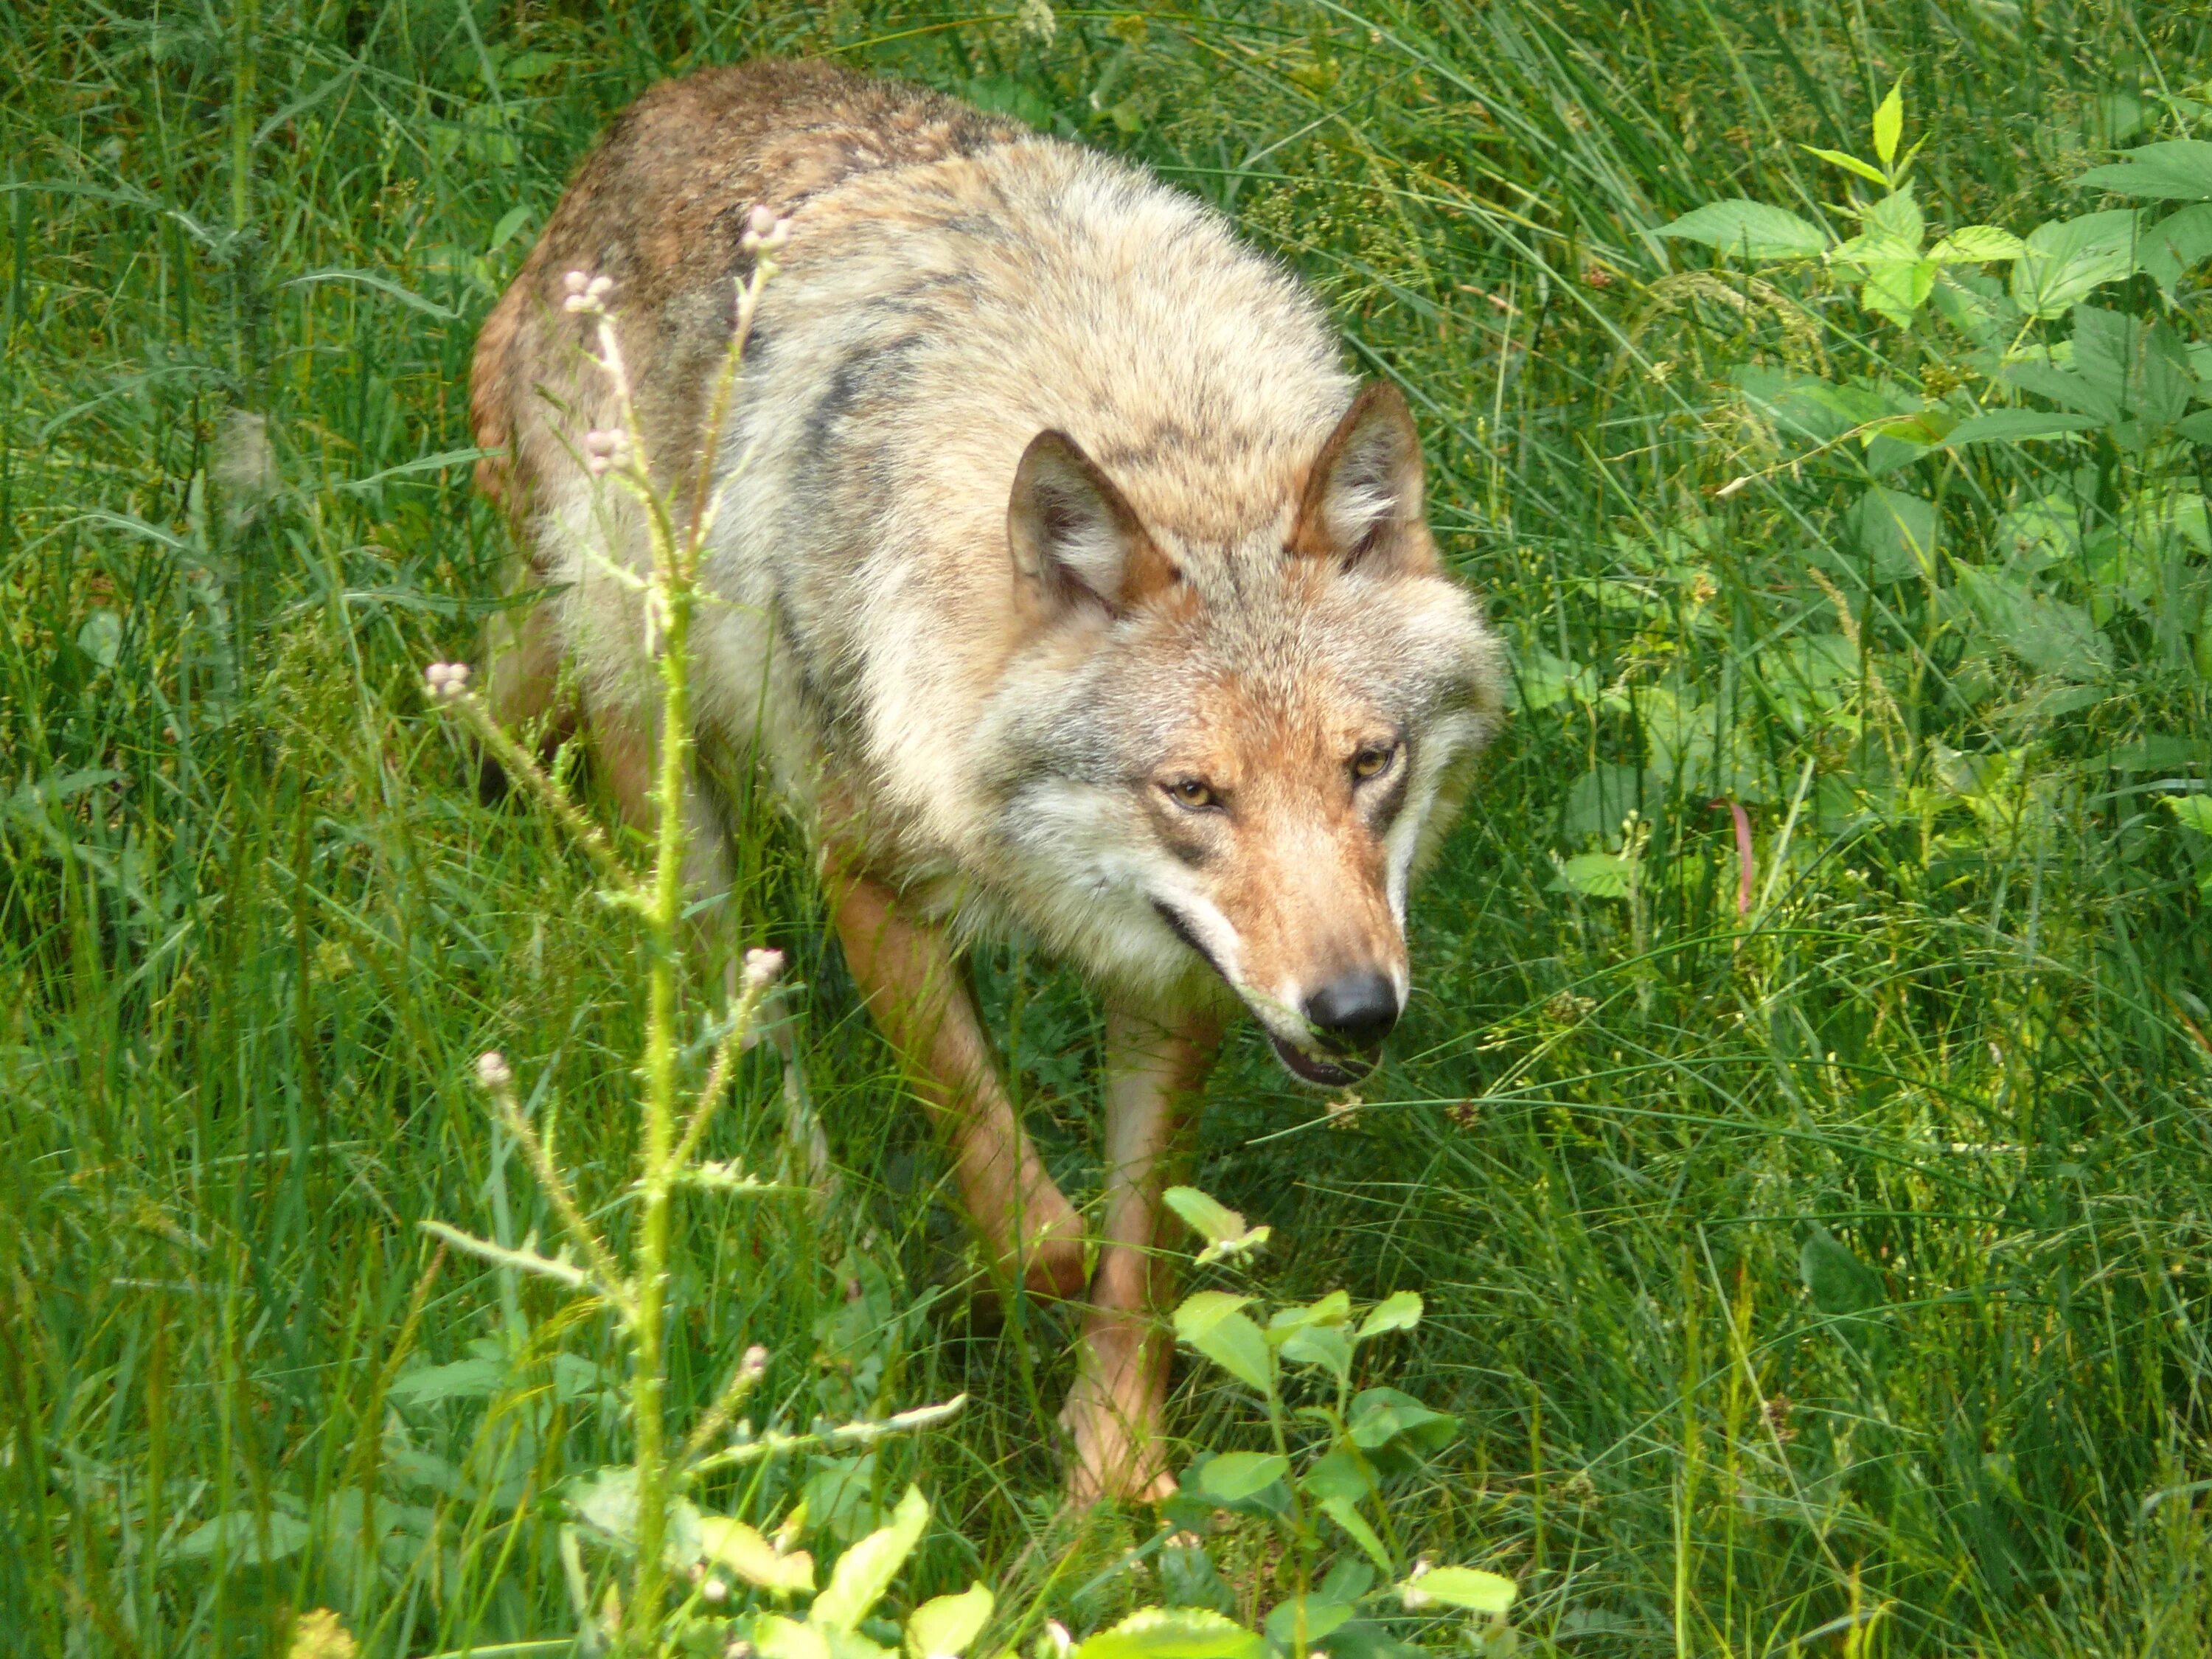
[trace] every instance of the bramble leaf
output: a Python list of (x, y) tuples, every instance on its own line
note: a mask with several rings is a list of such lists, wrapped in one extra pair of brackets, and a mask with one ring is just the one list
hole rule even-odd
[(1790, 259), (1817, 257), (1829, 246), (1831, 238), (1819, 227), (1784, 209), (1743, 198), (1732, 198), (1700, 207), (1659, 228), (1657, 235), (1702, 243), (1724, 253), (1754, 259)]

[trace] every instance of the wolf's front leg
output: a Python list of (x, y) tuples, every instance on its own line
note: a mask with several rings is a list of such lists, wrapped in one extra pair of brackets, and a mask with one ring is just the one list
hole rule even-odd
[(1104, 1231), (1078, 1358), (1078, 1376), (1061, 1416), (1073, 1443), (1067, 1480), (1070, 1501), (1082, 1505), (1109, 1498), (1158, 1503), (1175, 1492), (1162, 1431), (1172, 1343), (1160, 1315), (1173, 1289), (1173, 1264), (1161, 1249), (1162, 1192), (1194, 1125), (1200, 1091), (1218, 1046), (1224, 1021), (1216, 1010), (1140, 1012), (1109, 1001), (1107, 1011)]
[(1037, 1295), (1071, 1298), (1084, 1288), (1085, 1269), (1081, 1220), (1045, 1170), (1020, 1125), (1000, 1079), (969, 989), (942, 928), (911, 913), (888, 884), (833, 866), (827, 876), (836, 926), (848, 964), (880, 1028), (900, 1054), (926, 1104), (950, 1135), (964, 1207), (1006, 1279), (1021, 1279)]

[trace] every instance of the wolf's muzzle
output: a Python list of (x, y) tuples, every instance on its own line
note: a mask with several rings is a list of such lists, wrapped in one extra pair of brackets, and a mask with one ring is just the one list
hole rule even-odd
[(1323, 1042), (1332, 1048), (1352, 1053), (1371, 1051), (1377, 1048), (1395, 1026), (1400, 1012), (1395, 985), (1382, 973), (1370, 970), (1341, 975), (1322, 987), (1307, 1000), (1304, 1012), (1310, 1024)]

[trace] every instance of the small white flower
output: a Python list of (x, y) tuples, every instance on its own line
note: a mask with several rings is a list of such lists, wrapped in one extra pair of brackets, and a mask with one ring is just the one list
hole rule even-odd
[(756, 1379), (764, 1374), (769, 1358), (769, 1352), (763, 1346), (757, 1344), (749, 1346), (741, 1360), (741, 1370), (750, 1377)]
[(595, 476), (602, 476), (610, 471), (627, 467), (631, 458), (628, 434), (619, 429), (594, 429), (586, 433), (582, 441), (586, 468)]
[(755, 204), (748, 212), (745, 228), (740, 237), (740, 246), (746, 253), (757, 253), (763, 250), (772, 251), (781, 247), (788, 240), (789, 220), (780, 216), (765, 203)]
[(487, 1089), (496, 1091), (508, 1086), (513, 1081), (512, 1073), (502, 1054), (496, 1050), (489, 1050), (480, 1055), (477, 1063), (478, 1080)]
[(586, 291), (589, 279), (586, 272), (580, 270), (572, 270), (565, 273), (562, 280), (564, 290), (570, 295), (580, 295)]
[(1056, 17), (1048, 0), (1024, 0), (1018, 12), (1017, 27), (1021, 33), (1033, 38), (1043, 45), (1050, 45), (1056, 36), (1057, 27)]
[(712, 1604), (719, 1604), (728, 1599), (729, 1587), (726, 1581), (717, 1577), (708, 1578), (701, 1587), (701, 1593), (704, 1600)]
[(782, 951), (768, 949), (754, 949), (747, 951), (743, 965), (743, 983), (745, 994), (757, 996), (764, 991), (781, 973), (786, 963)]
[(471, 672), (466, 664), (439, 662), (429, 665), (423, 672), (426, 694), (434, 702), (455, 701), (467, 693)]
[(1072, 1650), (1074, 1644), (1070, 1633), (1065, 1626), (1058, 1620), (1049, 1619), (1045, 1622), (1044, 1635), (1049, 1643), (1052, 1652), (1060, 1659), (1064, 1659)]

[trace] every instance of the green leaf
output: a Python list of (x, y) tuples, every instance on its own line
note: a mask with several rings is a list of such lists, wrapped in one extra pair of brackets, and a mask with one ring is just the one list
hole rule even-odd
[(2103, 679), (2111, 667), (2111, 647), (2085, 609), (2043, 592), (2026, 575), (1958, 566), (1959, 590), (1996, 641), (2033, 671), (2081, 684)]
[(2135, 210), (2119, 210), (2046, 222), (2030, 234), (2011, 271), (2010, 295), (2021, 311), (2032, 316), (2048, 319), (2061, 316), (2103, 283), (2125, 279), (2137, 269), (2140, 216)]
[(1254, 1299), (1215, 1291), (1200, 1291), (1188, 1296), (1177, 1307), (1172, 1317), (1178, 1339), (1193, 1345), (1231, 1314), (1236, 1313)]
[(980, 1582), (974, 1582), (965, 1593), (937, 1596), (917, 1607), (908, 1620), (905, 1632), (907, 1649), (914, 1659), (957, 1659), (981, 1633), (996, 1605), (993, 1592)]
[(1862, 556), (1870, 562), (1872, 580), (1878, 584), (1905, 580), (1917, 575), (1934, 575), (1939, 523), (1936, 505), (1924, 498), (1877, 484), (1871, 485), (1845, 515), (1845, 527)]
[(1389, 1557), (1380, 1538), (1358, 1510), (1353, 1500), (1345, 1496), (1334, 1494), (1319, 1498), (1319, 1510), (1346, 1533), (1375, 1564), (1378, 1571), (1387, 1576), (1393, 1571)]
[(2069, 436), (2092, 430), (2104, 423), (2090, 416), (2059, 414), (2033, 410), (2001, 410), (1963, 420), (1943, 439), (1942, 447), (1956, 449), (1978, 442), (2033, 441)]
[(489, 1399), (498, 1393), (505, 1376), (505, 1366), (486, 1358), (476, 1358), (406, 1372), (393, 1382), (387, 1391), (388, 1396), (403, 1405), (428, 1405), (447, 1401)]
[(2180, 139), (2142, 146), (2129, 153), (2118, 162), (2090, 169), (2074, 182), (2138, 198), (2190, 201), (2212, 200), (2212, 141)]
[(1859, 1260), (1850, 1249), (1824, 1226), (1813, 1224), (1801, 1249), (1800, 1266), (1802, 1278), (1818, 1310), (1831, 1316), (1856, 1315), (1882, 1305), (1887, 1296), (1881, 1277)]
[(1592, 852), (1575, 855), (1562, 861), (1553, 890), (1568, 890), (1589, 897), (1613, 899), (1626, 898), (1631, 891), (1636, 871), (1636, 860), (1621, 854)]
[(1069, 1659), (1261, 1659), (1266, 1650), (1262, 1638), (1209, 1608), (1187, 1607), (1174, 1609), (1147, 1608), (1139, 1611), (1109, 1630), (1091, 1636), (1074, 1650)]
[(1231, 1312), (1206, 1328), (1201, 1334), (1186, 1339), (1193, 1348), (1231, 1375), (1262, 1394), (1272, 1396), (1274, 1390), (1274, 1355), (1257, 1325), (1242, 1312)]
[(1271, 1233), (1269, 1226), (1248, 1227), (1242, 1214), (1222, 1205), (1194, 1188), (1182, 1186), (1169, 1188), (1163, 1195), (1167, 1206), (1209, 1243), (1195, 1259), (1201, 1264), (1255, 1249), (1266, 1243)]
[(1375, 1450), (1402, 1437), (1413, 1449), (1431, 1453), (1449, 1442), (1459, 1426), (1457, 1418), (1431, 1410), (1413, 1396), (1387, 1386), (1366, 1389), (1355, 1398), (1351, 1413), (1351, 1439), (1364, 1450)]
[(1887, 261), (1871, 266), (1858, 295), (1862, 307), (1901, 328), (1908, 327), (1933, 290), (1937, 267), (1932, 260)]
[(1340, 1445), (1314, 1462), (1299, 1479), (1300, 1489), (1322, 1501), (1338, 1497), (1352, 1503), (1364, 1499), (1376, 1489), (1374, 1476), (1357, 1453)]
[(849, 1636), (889, 1589), (898, 1571), (920, 1539), (929, 1517), (929, 1507), (918, 1486), (910, 1486), (895, 1511), (890, 1524), (864, 1537), (844, 1553), (834, 1568), (830, 1583), (811, 1607), (809, 1623)]
[(1510, 1609), (1518, 1592), (1513, 1580), (1491, 1572), (1462, 1567), (1438, 1567), (1397, 1586), (1402, 1601), (1410, 1610), (1437, 1603), (1483, 1613), (1499, 1614)]
[(809, 1623), (801, 1623), (779, 1614), (755, 1620), (752, 1627), (752, 1639), (763, 1659), (832, 1659), (826, 1633)]
[(1830, 238), (1818, 227), (1784, 209), (1742, 198), (1732, 198), (1698, 208), (1658, 229), (1658, 235), (1702, 243), (1724, 253), (1754, 259), (1790, 259), (1817, 257), (1829, 246)]
[(2014, 260), (2026, 251), (2026, 243), (2015, 234), (1999, 227), (1977, 224), (1961, 227), (1942, 238), (1929, 252), (1929, 258), (1938, 263), (1982, 263)]
[(1894, 247), (1910, 255), (1918, 255), (1925, 239), (1924, 222), (1913, 186), (1906, 185), (1868, 206), (1862, 214), (1863, 240)]
[(1199, 1485), (1205, 1493), (1224, 1503), (1237, 1503), (1260, 1492), (1285, 1478), (1290, 1466), (1286, 1459), (1279, 1455), (1243, 1452), (1223, 1453), (1206, 1462), (1200, 1473)]
[(2140, 253), (2141, 268), (2155, 281), (2170, 303), (2182, 277), (2212, 257), (2212, 202), (2183, 207), (2164, 219), (2145, 234)]
[(1370, 1310), (1358, 1328), (1357, 1340), (1363, 1342), (1375, 1336), (1389, 1332), (1413, 1328), (1420, 1321), (1424, 1307), (1422, 1297), (1417, 1291), (1405, 1290), (1392, 1293)]
[(1353, 1616), (1353, 1607), (1310, 1595), (1289, 1598), (1271, 1610), (1262, 1626), (1267, 1636), (1285, 1650), (1294, 1650), (1302, 1613), (1306, 1642), (1311, 1644), (1333, 1633)]
[(216, 1516), (172, 1545), (165, 1553), (185, 1559), (221, 1558), (235, 1565), (264, 1565), (287, 1559), (303, 1548), (313, 1534), (307, 1522), (279, 1511), (259, 1516), (246, 1510), (233, 1510)]
[(1893, 88), (1875, 112), (1872, 126), (1872, 135), (1877, 156), (1886, 167), (1893, 161), (1901, 133), (1903, 118), (1902, 83), (1901, 79)]
[(1800, 145), (1805, 149), (1817, 157), (1850, 172), (1875, 185), (1887, 188), (1889, 183), (1887, 176), (1879, 168), (1846, 153), (1808, 145)]
[(2161, 801), (2181, 824), (2192, 830), (2212, 837), (2212, 795), (2171, 795), (2161, 797)]
[(1279, 1347), (1280, 1357), (1289, 1364), (1323, 1366), (1340, 1378), (1348, 1376), (1353, 1358), (1352, 1340), (1341, 1328), (1332, 1326), (1309, 1326), (1293, 1331)]
[(781, 1554), (752, 1527), (732, 1517), (702, 1514), (698, 1522), (702, 1560), (710, 1565), (719, 1565), (743, 1580), (779, 1596), (812, 1593), (815, 1587), (814, 1564), (811, 1553), (801, 1550)]
[(1310, 1304), (1281, 1308), (1270, 1318), (1266, 1332), (1270, 1343), (1279, 1346), (1295, 1333), (1315, 1326), (1329, 1327), (1340, 1326), (1349, 1319), (1350, 1302), (1348, 1293), (1340, 1288)]

